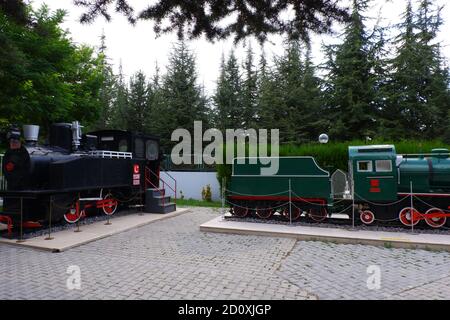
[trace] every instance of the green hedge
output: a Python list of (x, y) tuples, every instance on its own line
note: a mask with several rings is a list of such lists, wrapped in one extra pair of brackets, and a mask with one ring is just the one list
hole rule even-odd
[[(326, 170), (333, 172), (337, 169), (347, 171), (348, 163), (348, 146), (366, 145), (365, 141), (356, 140), (345, 142), (332, 142), (325, 144), (314, 143), (299, 145), (280, 145), (280, 156), (313, 156), (321, 167)], [(429, 153), (434, 148), (446, 148), (450, 149), (450, 145), (446, 144), (439, 140), (431, 141), (386, 141), (376, 140), (369, 143), (372, 144), (394, 144), (398, 154)], [(224, 176), (228, 182), (231, 175), (231, 165), (217, 165), (217, 177), (221, 185)]]

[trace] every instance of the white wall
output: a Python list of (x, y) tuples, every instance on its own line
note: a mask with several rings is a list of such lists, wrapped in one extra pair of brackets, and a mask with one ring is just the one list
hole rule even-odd
[[(212, 200), (216, 201), (220, 201), (220, 186), (216, 176), (216, 172), (196, 172), (174, 171), (167, 171), (171, 176), (177, 180), (177, 198), (180, 198), (180, 191), (182, 191), (185, 199), (193, 198), (192, 199), (202, 200), (201, 191), (202, 193), (202, 188), (209, 184), (211, 188)], [(170, 185), (173, 186), (173, 180), (169, 178), (165, 172), (161, 170), (160, 175), (163, 180)], [(174, 197), (174, 192), (170, 188), (166, 187), (166, 194)]]

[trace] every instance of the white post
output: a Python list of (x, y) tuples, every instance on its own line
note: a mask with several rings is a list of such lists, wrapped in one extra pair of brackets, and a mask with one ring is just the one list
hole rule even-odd
[(292, 210), (291, 193), (291, 179), (289, 179), (289, 210), (290, 224), (292, 224)]
[(413, 234), (414, 230), (414, 226), (413, 219), (414, 214), (413, 201), (413, 195), (412, 182), (410, 179), (410, 209), (411, 207), (410, 212), (411, 230)]
[(225, 184), (226, 180), (224, 176), (222, 179), (222, 193), (221, 191), (222, 197), (222, 220), (224, 220), (225, 212)]
[(355, 198), (354, 185), (353, 174), (352, 177), (352, 227), (354, 230), (355, 226)]

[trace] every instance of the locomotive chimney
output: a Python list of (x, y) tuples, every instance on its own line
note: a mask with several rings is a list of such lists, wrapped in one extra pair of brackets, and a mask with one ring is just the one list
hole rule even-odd
[(78, 121), (73, 121), (71, 125), (72, 133), (72, 146), (74, 151), (78, 150), (79, 147), (81, 143), (80, 142), (82, 135), (81, 131), (82, 125), (81, 127)]
[(34, 144), (38, 141), (39, 131), (40, 127), (36, 125), (24, 125), (23, 128), (24, 138), (27, 144)]

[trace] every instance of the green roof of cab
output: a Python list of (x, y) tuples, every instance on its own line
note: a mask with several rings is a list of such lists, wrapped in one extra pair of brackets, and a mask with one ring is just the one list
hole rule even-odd
[(396, 151), (394, 145), (366, 145), (364, 146), (349, 146), (348, 150), (349, 152), (349, 160), (362, 159), (384, 159), (389, 158), (396, 159)]

